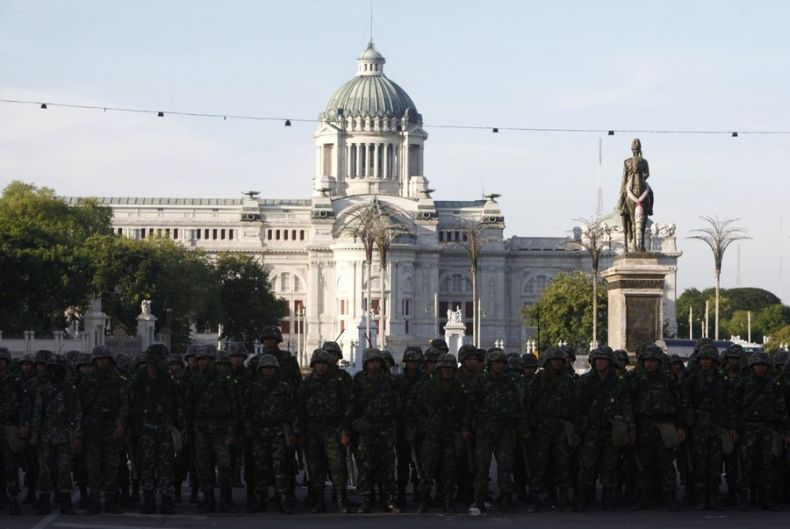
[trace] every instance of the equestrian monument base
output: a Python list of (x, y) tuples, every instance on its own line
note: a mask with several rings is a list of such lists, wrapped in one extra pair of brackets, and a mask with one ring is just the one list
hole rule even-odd
[(671, 268), (659, 263), (658, 256), (648, 252), (632, 252), (616, 258), (611, 267), (600, 274), (607, 281), (608, 295), (608, 344), (614, 349), (624, 349), (633, 355), (640, 344), (653, 342), (663, 338), (663, 297), (666, 277), (671, 273)]

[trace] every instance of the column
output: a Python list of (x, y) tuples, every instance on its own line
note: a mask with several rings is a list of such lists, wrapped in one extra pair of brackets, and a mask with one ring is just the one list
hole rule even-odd
[(382, 176), (386, 179), (390, 177), (389, 165), (389, 156), (388, 152), (390, 143), (384, 143), (383, 146), (383, 172)]
[(374, 152), (373, 163), (373, 177), (381, 177), (379, 170), (380, 150), (381, 144), (375, 143), (373, 148)]
[(346, 156), (345, 173), (345, 177), (346, 179), (351, 178), (352, 174), (351, 169), (351, 145), (347, 144), (346, 145)]
[(360, 170), (361, 164), (361, 144), (357, 143), (359, 144), (355, 144), (356, 156), (356, 168), (355, 177), (359, 178), (363, 175), (362, 174)]

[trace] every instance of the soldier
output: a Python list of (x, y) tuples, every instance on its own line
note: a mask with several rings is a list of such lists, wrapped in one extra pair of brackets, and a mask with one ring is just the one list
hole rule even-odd
[(348, 393), (350, 392), (353, 380), (350, 374), (339, 366), (339, 361), (343, 358), (342, 350), (339, 345), (333, 341), (325, 341), (321, 348), (329, 354), (332, 362), (330, 369), (335, 373), (341, 377)]
[(694, 484), (698, 501), (697, 510), (718, 509), (718, 492), (720, 484), (723, 459), (723, 450), (722, 435), (728, 435), (733, 444), (737, 438), (735, 418), (732, 413), (733, 403), (731, 397), (729, 380), (718, 371), (719, 354), (714, 345), (706, 344), (700, 350), (696, 358), (700, 369), (685, 381), (683, 390), (684, 400), (687, 406), (687, 416), (686, 423), (689, 427), (691, 435), (690, 439), (694, 457)]
[(413, 488), (415, 495), (415, 501), (419, 501), (420, 490), (417, 475), (417, 469), (413, 467), (412, 456), (417, 457), (422, 439), (417, 434), (417, 425), (410, 411), (415, 390), (429, 377), (421, 370), (423, 355), (419, 346), (408, 346), (404, 352), (403, 358), (404, 368), (403, 373), (395, 378), (395, 389), (404, 404), (403, 413), (398, 422), (398, 438), (396, 446), (397, 467), (398, 503), (402, 508), (406, 503), (406, 489), (411, 475)]
[[(254, 464), (251, 446), (241, 430), (236, 437), (237, 441), (233, 446), (231, 451), (232, 471), (234, 486), (241, 486), (241, 474), (243, 466), (246, 486), (247, 503), (249, 507), (256, 503), (254, 476)], [(234, 381), (237, 393), (240, 397), (244, 396), (251, 382), (251, 372), (244, 363), (248, 356), (247, 349), (243, 341), (231, 341), (226, 344), (226, 350), (230, 358), (231, 366), (230, 374)]]
[(288, 351), (279, 349), (279, 344), (283, 342), (281, 330), (276, 326), (271, 325), (264, 328), (261, 337), (261, 341), (263, 345), (263, 353), (272, 354), (277, 359), (280, 366), (279, 375), (280, 379), (287, 383), (292, 390), (296, 391), (302, 378), (301, 370), (295, 357)]
[(298, 389), (297, 404), (297, 412), (305, 448), (307, 469), (311, 477), (310, 486), (315, 503), (311, 506), (311, 512), (317, 513), (326, 512), (324, 476), (328, 473), (332, 483), (339, 513), (348, 513), (348, 502), (346, 494), (345, 453), (340, 441), (343, 417), (348, 403), (348, 389), (342, 377), (332, 368), (333, 363), (329, 353), (322, 349), (316, 349), (311, 358), (312, 373), (306, 377)]
[(752, 487), (752, 477), (756, 478), (754, 484), (759, 487), (762, 509), (775, 510), (771, 495), (772, 469), (776, 461), (772, 449), (775, 444), (788, 444), (788, 417), (781, 384), (770, 379), (768, 372), (771, 363), (766, 353), (753, 353), (749, 360), (751, 375), (742, 378), (736, 386), (733, 400), (737, 405), (737, 421), (739, 437), (739, 453), (741, 466), (739, 478), (740, 495), (738, 505), (741, 510), (749, 510), (749, 491)]
[(363, 373), (354, 380), (344, 419), (344, 430), (341, 436), (341, 444), (349, 446), (351, 433), (356, 433), (358, 437), (357, 461), (359, 465), (358, 492), (362, 500), (357, 513), (363, 514), (371, 512), (374, 481), (378, 484), (386, 498), (386, 507), (389, 512), (396, 513), (401, 512), (394, 497), (394, 473), (395, 457), (394, 448), (396, 420), (400, 412), (400, 403), (392, 379), (385, 374), (385, 365), (380, 351), (375, 348), (368, 348), (363, 354)]
[(576, 418), (575, 381), (574, 374), (569, 373), (565, 354), (562, 349), (549, 348), (543, 353), (544, 368), (538, 372), (530, 386), (528, 401), (528, 413), (533, 434), (534, 467), (532, 471), (529, 512), (537, 512), (540, 508), (540, 499), (539, 494), (542, 488), (546, 488), (546, 479), (549, 462), (554, 462), (554, 479), (559, 492), (558, 498), (560, 508), (567, 512), (571, 510), (568, 489), (574, 485), (570, 472), (571, 454), (578, 439), (573, 427)]
[[(418, 509), (420, 513), (428, 513), (432, 485), (437, 490), (437, 499), (447, 514), (454, 513), (453, 500), (453, 492), (456, 482), (456, 454), (460, 452), (461, 436), (465, 406), (465, 396), (463, 388), (455, 377), (458, 366), (456, 359), (449, 352), (441, 355), (437, 362), (437, 376), (433, 377), (417, 387), (413, 402), (413, 412), (418, 425), (418, 431), (423, 438), (420, 452), (422, 468), (421, 495)], [(440, 489), (444, 491), (443, 497), (439, 498), (438, 493)]]
[[(457, 454), (457, 475), (458, 499), (467, 506), (474, 502), (474, 485), (475, 467), (474, 463), (475, 445), (475, 438), (474, 421), (465, 425), (470, 435), (463, 439), (463, 449)], [(470, 344), (466, 344), (459, 347), (458, 356), (460, 367), (455, 373), (455, 377), (464, 392), (465, 398), (465, 405), (468, 406), (475, 395), (479, 384), (482, 378), (482, 371), (484, 359), (477, 348)]]
[(446, 339), (440, 338), (435, 338), (430, 341), (430, 348), (436, 350), (440, 354), (448, 353), (449, 349), (448, 345), (445, 340)]
[[(732, 344), (722, 353), (722, 374), (726, 377), (728, 384), (728, 392), (731, 397), (734, 395), (735, 388), (742, 377), (749, 375), (745, 367), (745, 357), (742, 346), (736, 344)], [(725, 504), (729, 506), (735, 506), (737, 502), (738, 488), (737, 476), (738, 462), (738, 451), (734, 450), (730, 453), (724, 455), (725, 480), (727, 484), (727, 495), (725, 499)]]
[(185, 362), (182, 355), (178, 354), (172, 354), (168, 357), (167, 364), (168, 370), (172, 378), (175, 379), (179, 376), (179, 374), (186, 366)]
[(533, 354), (529, 353), (525, 353), (522, 357), (523, 373), (523, 377), (528, 387), (534, 378), (536, 374), (538, 367), (538, 360)]
[[(198, 495), (200, 488), (200, 484), (198, 468), (194, 450), (194, 437), (187, 436), (181, 453), (178, 458), (177, 465), (180, 476), (185, 476), (188, 472), (189, 476), (190, 494), (189, 503), (198, 503)], [(186, 368), (181, 371), (177, 379), (182, 400), (182, 402), (186, 402), (186, 389), (190, 381), (195, 375), (201, 373), (197, 363), (197, 354), (200, 349), (199, 344), (190, 344), (187, 349), (184, 358), (187, 364)], [(177, 495), (180, 495), (180, 484), (178, 484), (178, 490)]]
[(441, 354), (444, 354), (440, 350), (430, 346), (423, 356), (423, 368), (427, 376), (433, 376), (435, 371), (438, 359)]
[(185, 410), (189, 432), (194, 438), (195, 456), (205, 503), (198, 510), (202, 513), (214, 513), (216, 506), (214, 493), (215, 463), (217, 468), (216, 479), (220, 494), (219, 512), (234, 513), (231, 501), (232, 486), (231, 477), (230, 447), (233, 443), (239, 420), (236, 394), (232, 378), (219, 372), (215, 364), (217, 356), (216, 349), (213, 345), (201, 345), (197, 357), (198, 365), (201, 371), (191, 379), (187, 388)]
[(111, 354), (105, 346), (97, 346), (92, 350), (91, 359), (94, 371), (82, 379), (79, 388), (79, 393), (83, 411), (83, 428), (85, 435), (85, 461), (88, 472), (90, 494), (86, 514), (99, 514), (102, 510), (99, 493), (104, 491), (105, 513), (121, 514), (120, 500), (117, 496), (119, 454), (125, 434), (128, 416), (128, 387), (126, 378), (119, 375), (112, 365)]
[(514, 443), (517, 435), (524, 432), (524, 411), (515, 382), (505, 374), (506, 357), (502, 349), (494, 348), (488, 352), (485, 361), (487, 372), (481, 379), (471, 398), (467, 400), (464, 419), (463, 437), (469, 438), (473, 427), (475, 432), (475, 495), (476, 507), (480, 513), (486, 512), (486, 500), (489, 494), (488, 480), (492, 453), (494, 453), (497, 463), (497, 481), (501, 497), (500, 508), (501, 512), (513, 512), (511, 479), (515, 452)]
[(382, 350), (381, 355), (385, 362), (386, 372), (393, 377), (396, 376), (396, 366), (393, 355), (390, 351), (386, 350)]
[(22, 396), (14, 374), (11, 368), (12, 359), (9, 349), (0, 346), (0, 428), (0, 456), (2, 460), (9, 515), (21, 515), (18, 498), (19, 490), (18, 468), (16, 459), (18, 451), (21, 451), (23, 441), (20, 430), (20, 425), (23, 420)]
[[(21, 388), (23, 421), (21, 431), (23, 438), (29, 438), (36, 394), (38, 385), (43, 385), (46, 381), (46, 375), (41, 376), (36, 360), (43, 361), (46, 366), (46, 361), (51, 355), (51, 351), (41, 350), (34, 355), (27, 353), (20, 359), (20, 369), (21, 373), (19, 384)], [(23, 455), (25, 470), (25, 483), (27, 490), (23, 503), (27, 504), (35, 502), (38, 473), (38, 452), (36, 448), (28, 443)]]
[(621, 349), (613, 351), (614, 356), (616, 361), (615, 370), (619, 378), (623, 378), (627, 372), (627, 369), (630, 364), (630, 358), (627, 351)]
[[(39, 499), (36, 511), (37, 515), (48, 515), (50, 511), (50, 494), (56, 485), (58, 493), (58, 499), (61, 514), (74, 514), (71, 498), (73, 486), (71, 473), (72, 455), (79, 451), (82, 416), (82, 411), (76, 388), (67, 382), (68, 360), (62, 355), (52, 355), (47, 362), (47, 382), (41, 385), (37, 390), (32, 421), (31, 445), (37, 446), (40, 472), (38, 478)], [(54, 475), (47, 471), (51, 460), (56, 462)], [(53, 485), (53, 476), (58, 481)]]
[(674, 464), (675, 450), (679, 444), (685, 440), (685, 432), (683, 426), (681, 397), (679, 388), (674, 378), (666, 371), (662, 369), (663, 353), (660, 348), (654, 345), (648, 345), (640, 357), (640, 368), (636, 375), (629, 379), (629, 389), (636, 422), (636, 441), (635, 460), (639, 468), (637, 484), (639, 497), (636, 507), (640, 511), (648, 508), (654, 476), (658, 476), (664, 498), (669, 509), (674, 511), (679, 509), (676, 497), (676, 476)]
[(602, 497), (602, 506), (605, 511), (616, 511), (615, 494), (620, 448), (635, 441), (635, 425), (629, 396), (625, 384), (615, 371), (616, 359), (611, 348), (603, 345), (590, 353), (589, 358), (593, 369), (580, 377), (576, 394), (578, 411), (577, 420), (577, 427), (582, 439), (580, 454), (581, 467), (578, 482), (578, 497), (575, 510), (583, 511), (589, 498), (595, 494), (596, 473), (599, 474), (603, 488)]
[[(677, 384), (682, 384), (686, 377), (687, 371), (682, 359), (676, 354), (669, 355), (669, 370), (670, 374)], [(697, 355), (695, 353), (694, 362), (696, 364)], [(690, 360), (690, 365), (692, 365), (692, 361)]]
[(144, 357), (147, 366), (130, 380), (129, 419), (128, 423), (131, 436), (135, 441), (133, 454), (144, 495), (142, 514), (152, 514), (156, 512), (155, 497), (157, 490), (161, 497), (160, 513), (165, 514), (174, 514), (173, 501), (174, 457), (175, 451), (174, 440), (183, 435), (185, 431), (182, 403), (177, 383), (169, 375), (164, 364), (169, 352), (165, 344), (155, 343), (147, 347)]
[(288, 448), (294, 446), (298, 432), (296, 419), (294, 394), (289, 385), (279, 378), (279, 363), (273, 354), (262, 354), (258, 362), (259, 377), (250, 385), (244, 399), (244, 409), (242, 413), (245, 433), (251, 443), (256, 468), (257, 504), (247, 510), (250, 512), (265, 512), (267, 507), (267, 491), (269, 483), (273, 483), (280, 501), (279, 510), (285, 514), (293, 514), (293, 499), (291, 495), (293, 475), (288, 459), (290, 455)]

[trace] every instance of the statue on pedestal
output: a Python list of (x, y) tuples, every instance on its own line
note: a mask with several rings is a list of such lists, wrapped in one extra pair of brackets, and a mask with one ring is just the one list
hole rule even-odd
[(646, 251), (645, 240), (645, 229), (647, 222), (647, 217), (652, 216), (654, 199), (652, 190), (647, 181), (650, 175), (648, 162), (642, 156), (641, 141), (637, 138), (632, 141), (632, 157), (625, 160), (618, 204), (618, 208), (621, 214), (624, 233), (624, 247), (627, 254), (629, 246), (629, 241), (633, 243), (635, 249), (642, 252)]

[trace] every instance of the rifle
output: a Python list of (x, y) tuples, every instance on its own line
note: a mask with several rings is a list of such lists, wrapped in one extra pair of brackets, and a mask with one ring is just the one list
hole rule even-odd
[(352, 452), (349, 446), (346, 446), (346, 462), (348, 477), (348, 482), (349, 488), (356, 488), (356, 482), (354, 465)]
[(409, 444), (410, 449), (411, 461), (415, 469), (417, 476), (418, 481), (421, 482), (423, 478), (423, 475), (420, 463), (418, 459), (416, 450), (413, 442)]

